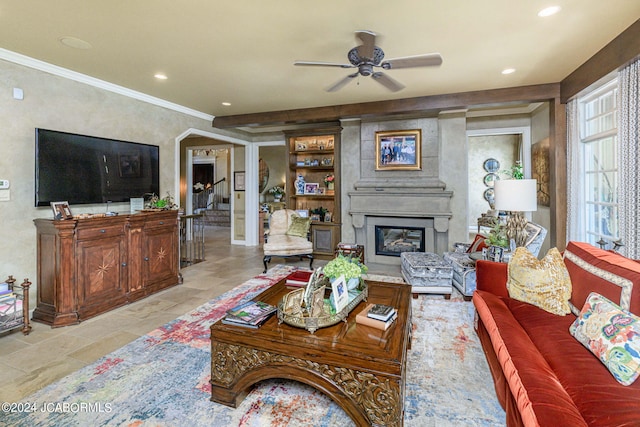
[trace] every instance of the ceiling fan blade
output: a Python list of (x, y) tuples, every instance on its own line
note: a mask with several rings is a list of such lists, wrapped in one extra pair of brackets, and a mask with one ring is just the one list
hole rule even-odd
[(390, 59), (381, 63), (381, 66), (385, 69), (390, 69), (409, 68), (416, 67), (437, 66), (441, 65), (443, 61), (442, 57), (438, 52), (429, 54), (405, 57)]
[(362, 42), (362, 45), (358, 46), (358, 54), (360, 58), (372, 60), (374, 57), (374, 51), (376, 38), (376, 34), (370, 31), (363, 30), (365, 31), (356, 31), (356, 38)]
[(356, 73), (351, 74), (338, 81), (338, 82), (331, 86), (326, 89), (327, 92), (334, 92), (339, 90), (343, 87), (347, 85), (351, 80), (359, 75), (360, 74), (356, 72)]
[(349, 68), (353, 68), (356, 66), (349, 64), (343, 64), (326, 62), (314, 61), (296, 61), (295, 60), (294, 65), (299, 66), (321, 66), (330, 67)]
[(402, 90), (405, 86), (390, 77), (386, 74), (381, 72), (376, 72), (371, 75), (372, 78), (384, 86), (392, 92), (396, 92)]

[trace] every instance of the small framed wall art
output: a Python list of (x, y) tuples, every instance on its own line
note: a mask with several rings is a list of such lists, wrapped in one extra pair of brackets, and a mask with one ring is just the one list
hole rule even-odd
[(421, 170), (421, 130), (406, 130), (402, 131), (384, 131), (376, 132), (375, 148), (376, 152), (376, 170)]
[(245, 172), (243, 171), (237, 171), (239, 172), (234, 172), (234, 191), (245, 191)]

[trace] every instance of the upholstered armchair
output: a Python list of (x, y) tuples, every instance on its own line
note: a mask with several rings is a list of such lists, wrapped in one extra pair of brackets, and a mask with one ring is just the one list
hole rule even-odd
[(310, 218), (301, 218), (294, 210), (284, 209), (273, 211), (269, 219), (269, 227), (265, 234), (265, 242), (263, 246), (264, 256), (263, 260), (265, 273), (268, 268), (268, 264), (273, 256), (284, 258), (292, 257), (307, 258), (310, 260), (309, 268), (312, 269), (313, 259), (314, 261), (312, 243), (309, 239)]
[[(444, 252), (443, 259), (453, 267), (453, 286), (467, 299), (471, 298), (476, 288), (476, 276), (475, 261), (477, 260), (472, 258), (472, 254), (477, 253), (484, 247), (484, 236), (478, 234), (472, 243), (455, 243), (453, 252)], [(538, 256), (542, 245), (547, 233), (546, 229), (537, 224), (529, 222), (526, 227), (529, 237), (525, 246), (534, 256)]]

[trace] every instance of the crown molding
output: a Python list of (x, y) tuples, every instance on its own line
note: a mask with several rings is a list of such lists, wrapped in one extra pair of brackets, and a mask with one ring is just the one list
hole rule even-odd
[(15, 52), (0, 48), (0, 59), (44, 72), (101, 89), (161, 107), (212, 122), (214, 116), (177, 104), (111, 83), (61, 67), (38, 60)]

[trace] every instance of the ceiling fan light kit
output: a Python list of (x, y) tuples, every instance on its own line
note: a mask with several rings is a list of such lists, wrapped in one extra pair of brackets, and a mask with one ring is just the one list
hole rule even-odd
[(351, 49), (347, 55), (350, 64), (344, 64), (315, 61), (296, 61), (293, 65), (302, 66), (317, 66), (347, 68), (357, 68), (358, 72), (348, 75), (326, 89), (329, 93), (338, 91), (357, 76), (371, 77), (392, 92), (401, 91), (405, 86), (381, 71), (375, 71), (375, 67), (387, 70), (409, 68), (439, 66), (443, 63), (440, 53), (434, 53), (397, 58), (384, 61), (384, 51), (375, 44), (376, 34), (370, 31), (356, 31), (356, 37), (362, 44)]

